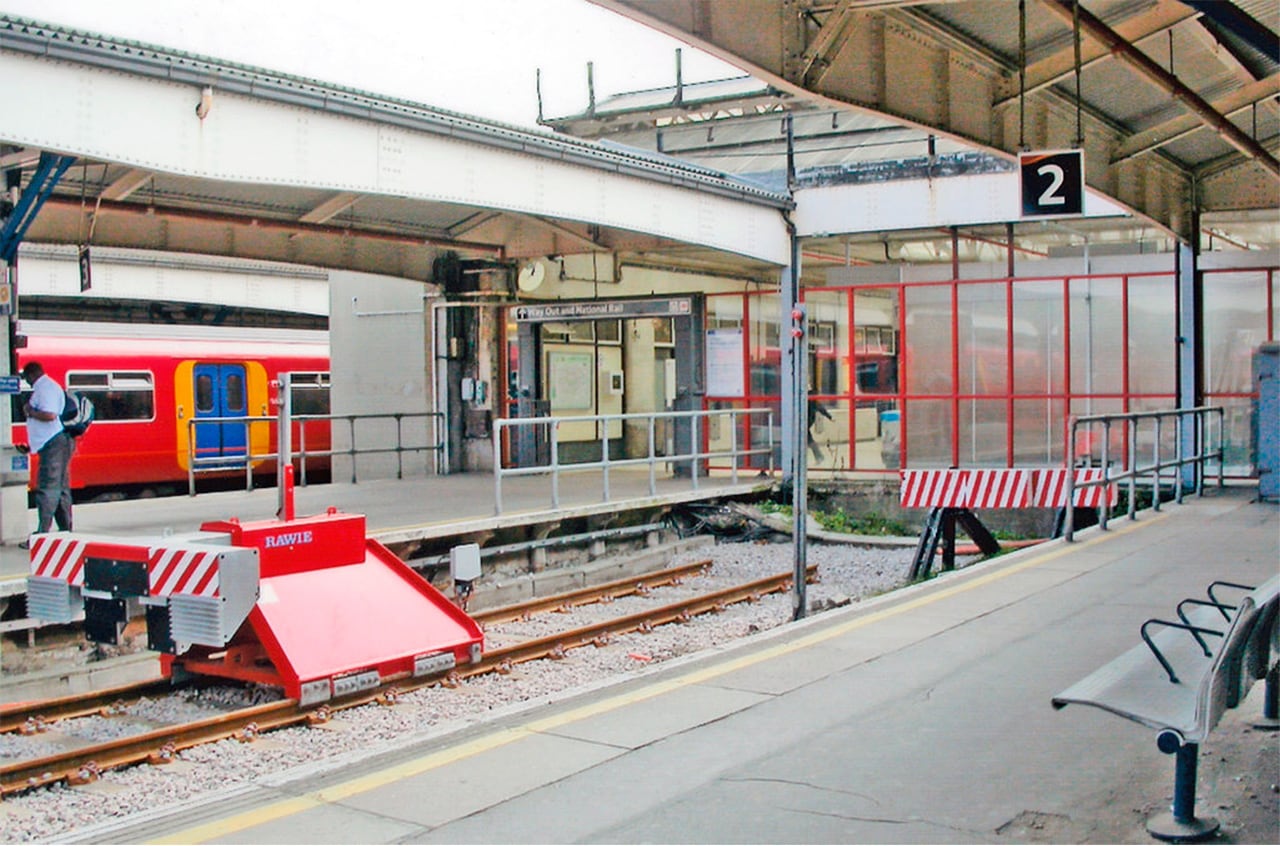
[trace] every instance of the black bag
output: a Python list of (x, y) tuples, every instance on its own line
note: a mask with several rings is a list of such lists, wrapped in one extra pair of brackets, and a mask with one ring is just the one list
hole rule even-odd
[(60, 416), (64, 431), (72, 437), (79, 437), (83, 435), (95, 418), (95, 409), (91, 400), (87, 397), (74, 391), (66, 390), (64, 408)]

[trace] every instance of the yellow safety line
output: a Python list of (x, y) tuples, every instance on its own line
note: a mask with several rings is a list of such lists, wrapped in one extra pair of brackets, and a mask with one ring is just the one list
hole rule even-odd
[(875, 623), (991, 583), (1135, 529), (1145, 527), (1171, 514), (1166, 511), (1141, 522), (1131, 521), (1127, 525), (1019, 562), (892, 606), (819, 631), (698, 670), (694, 670), (670, 680), (657, 682), (555, 715), (534, 719), (514, 728), (501, 729), (491, 734), (332, 786), (148, 841), (155, 844), (176, 844), (204, 842), (357, 795), (501, 747), (530, 736), (608, 712), (808, 648)]

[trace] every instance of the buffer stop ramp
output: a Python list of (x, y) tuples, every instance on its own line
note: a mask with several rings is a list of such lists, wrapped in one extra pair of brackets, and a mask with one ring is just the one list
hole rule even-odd
[(377, 541), (366, 536), (364, 516), (329, 510), (324, 514), (293, 519), (241, 523), (235, 519), (205, 523), (195, 534), (133, 539), (60, 532), (33, 536), (28, 591), (28, 614), (47, 623), (69, 623), (83, 619), (86, 637), (97, 642), (118, 643), (129, 620), (145, 616), (149, 648), (161, 653), (161, 671), (170, 678), (189, 674), (219, 677), (278, 687), (304, 705), (316, 704), (398, 679), (431, 675), (481, 658), (484, 638), (478, 624), (426, 580)]

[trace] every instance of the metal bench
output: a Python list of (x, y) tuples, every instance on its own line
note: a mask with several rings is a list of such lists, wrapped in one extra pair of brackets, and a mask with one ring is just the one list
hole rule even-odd
[(1267, 678), (1267, 714), (1273, 721), (1276, 696), (1276, 655), (1280, 653), (1280, 629), (1276, 621), (1280, 606), (1280, 577), (1276, 576), (1258, 588), (1216, 581), (1206, 590), (1207, 598), (1184, 599), (1175, 610), (1175, 620), (1150, 619), (1139, 629), (1143, 642), (1052, 698), (1056, 710), (1071, 704), (1091, 705), (1156, 730), (1158, 748), (1167, 754), (1176, 754), (1174, 796), (1171, 810), (1148, 819), (1147, 830), (1156, 838), (1172, 842), (1196, 840), (1213, 834), (1220, 827), (1216, 819), (1195, 817), (1195, 794), (1199, 746), (1216, 726), (1226, 710), (1242, 702), (1257, 679)]

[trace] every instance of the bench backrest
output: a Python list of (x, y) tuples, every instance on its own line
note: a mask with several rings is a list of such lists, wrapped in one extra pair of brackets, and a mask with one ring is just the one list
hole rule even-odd
[(1277, 612), (1280, 608), (1280, 577), (1274, 577), (1268, 582), (1252, 591), (1241, 600), (1210, 670), (1202, 680), (1197, 705), (1199, 711), (1197, 722), (1206, 734), (1214, 728), (1227, 708), (1234, 708), (1246, 697), (1256, 679), (1265, 677), (1271, 660), (1272, 642), (1276, 637)]

